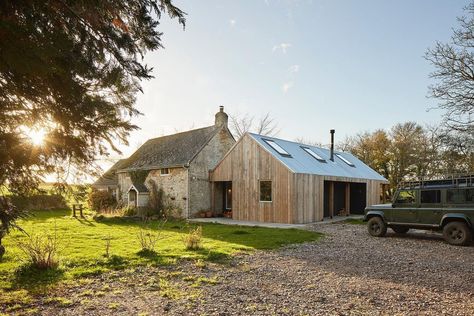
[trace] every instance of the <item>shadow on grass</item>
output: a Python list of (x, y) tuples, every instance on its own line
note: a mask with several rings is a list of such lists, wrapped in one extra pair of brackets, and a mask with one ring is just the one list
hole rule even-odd
[(50, 285), (55, 283), (62, 279), (64, 274), (64, 269), (58, 268), (40, 269), (30, 264), (24, 264), (15, 271), (14, 278), (12, 283), (14, 288), (34, 289), (38, 289), (45, 288)]
[(72, 217), (72, 218), (77, 220), (80, 223), (84, 225), (92, 226), (92, 227), (96, 226), (93, 220), (90, 220), (84, 217), (79, 217), (79, 216), (77, 217)]
[(58, 209), (56, 210), (42, 210), (28, 211), (28, 216), (26, 220), (28, 221), (32, 221), (40, 223), (41, 222), (45, 222), (49, 220), (49, 219), (61, 217), (71, 216), (72, 212), (71, 210), (67, 209)]

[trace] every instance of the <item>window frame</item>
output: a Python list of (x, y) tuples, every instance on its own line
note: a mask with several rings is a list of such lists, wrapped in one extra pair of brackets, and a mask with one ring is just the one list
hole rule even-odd
[[(260, 181), (259, 179), (259, 202), (264, 203), (272, 203), (273, 201), (273, 189), (272, 180), (261, 179)], [(270, 187), (270, 200), (262, 200), (262, 183), (264, 182), (269, 182), (270, 184), (269, 189)]]
[[(415, 206), (419, 204), (420, 196), (420, 190), (412, 189), (402, 189), (404, 190), (400, 190), (394, 199), (393, 204), (401, 206)], [(398, 202), (400, 195), (400, 194), (405, 191), (410, 191), (414, 192), (414, 201), (410, 203), (402, 203)]]
[(276, 152), (283, 157), (292, 158), (292, 155), (280, 145), (276, 142), (274, 140), (268, 139), (263, 139), (262, 137), (262, 140)]
[(333, 154), (349, 166), (351, 167), (355, 167), (354, 163), (353, 163), (346, 158), (344, 157), (339, 153), (335, 153)]
[(326, 159), (325, 159), (315, 152), (314, 151), (312, 148), (305, 146), (300, 146), (305, 152), (315, 159), (320, 162), (326, 163)]
[[(442, 202), (442, 191), (439, 189), (426, 189), (424, 190), (420, 190), (420, 204), (429, 204), (427, 205), (436, 204), (441, 204)], [(423, 193), (426, 192), (437, 192), (435, 191), (439, 192), (436, 195), (437, 200), (438, 198), (438, 202), (424, 202), (423, 199)]]
[[(170, 175), (170, 168), (160, 168), (160, 176), (166, 176)], [(168, 171), (165, 173), (163, 173), (164, 170)]]

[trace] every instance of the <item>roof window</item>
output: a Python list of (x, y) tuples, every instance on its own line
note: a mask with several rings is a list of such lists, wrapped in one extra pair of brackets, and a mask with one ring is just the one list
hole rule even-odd
[(310, 155), (317, 160), (321, 162), (325, 162), (327, 161), (318, 154), (311, 149), (312, 148), (301, 146), (302, 149)]
[(292, 157), (289, 153), (278, 144), (274, 141), (273, 140), (263, 139), (264, 143), (265, 142), (271, 147), (278, 153), (282, 156), (287, 157)]
[(348, 165), (352, 167), (355, 167), (355, 165), (351, 162), (345, 158), (341, 155), (337, 153), (335, 153), (336, 156), (343, 161)]

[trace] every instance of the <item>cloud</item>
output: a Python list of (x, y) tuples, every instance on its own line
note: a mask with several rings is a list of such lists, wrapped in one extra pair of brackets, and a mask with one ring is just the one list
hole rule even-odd
[(293, 74), (293, 73), (297, 73), (299, 71), (300, 67), (300, 66), (296, 64), (291, 66), (290, 66), (288, 70), (289, 72)]
[(230, 26), (234, 27), (236, 25), (237, 21), (234, 19), (230, 19), (229, 22)]
[(293, 82), (287, 82), (283, 84), (282, 87), (282, 91), (285, 93), (287, 93), (292, 86), (293, 86)]
[(284, 54), (286, 54), (287, 50), (292, 46), (291, 43), (280, 43), (280, 44), (273, 46), (273, 47), (272, 51), (274, 52), (278, 50), (279, 50)]

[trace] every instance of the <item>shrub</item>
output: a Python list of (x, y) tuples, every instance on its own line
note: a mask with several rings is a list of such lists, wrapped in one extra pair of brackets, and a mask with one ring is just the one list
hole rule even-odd
[(40, 210), (63, 209), (68, 208), (66, 200), (63, 195), (57, 194), (37, 194), (29, 196), (21, 196), (15, 195), (10, 197), (12, 204), (16, 206), (16, 208), (26, 210)]
[(166, 220), (162, 221), (161, 221), (155, 231), (149, 228), (144, 229), (142, 228), (141, 227), (137, 235), (139, 242), (141, 246), (141, 252), (146, 253), (155, 252), (155, 248), (157, 243), (160, 238), (161, 232), (166, 222)]
[(158, 241), (159, 237), (159, 233), (155, 232), (151, 230), (140, 229), (137, 235), (141, 248), (141, 252), (155, 252), (155, 248), (156, 244)]
[(191, 229), (189, 233), (188, 234), (184, 236), (183, 241), (185, 246), (187, 250), (197, 250), (202, 248), (201, 244), (202, 242), (202, 228), (203, 227), (199, 226), (194, 229)]
[(135, 208), (128, 206), (126, 206), (122, 208), (120, 212), (121, 214), (121, 216), (133, 216), (137, 215), (137, 210)]
[(26, 241), (19, 241), (18, 244), (19, 249), (26, 255), (28, 260), (33, 267), (40, 269), (50, 269), (57, 268), (59, 264), (58, 254), (59, 250), (58, 240), (56, 235), (52, 236), (50, 235), (32, 235), (27, 237)]
[(95, 211), (99, 212), (108, 211), (114, 210), (117, 203), (116, 200), (112, 194), (113, 193), (103, 190), (92, 190), (89, 194), (88, 199), (88, 203), (90, 208)]

